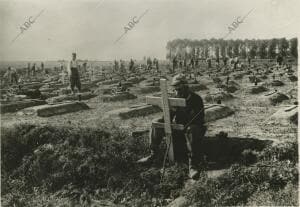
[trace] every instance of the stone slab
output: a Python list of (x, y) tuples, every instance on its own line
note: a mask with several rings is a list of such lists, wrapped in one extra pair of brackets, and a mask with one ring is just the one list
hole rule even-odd
[[(62, 95), (54, 97), (52, 97), (48, 99), (46, 99), (46, 102), (51, 104), (53, 103), (57, 103), (67, 101), (74, 101), (78, 100), (78, 95), (80, 94), (74, 94), (76, 95), (71, 94), (67, 95)], [(81, 100), (87, 100), (97, 96), (96, 94), (88, 92), (84, 93), (80, 93), (81, 95)]]
[(34, 106), (46, 104), (47, 103), (43, 100), (28, 99), (26, 100), (16, 101), (8, 103), (1, 103), (1, 113), (15, 112), (25, 108)]
[(111, 102), (120, 101), (132, 99), (136, 99), (138, 97), (130, 93), (127, 92), (123, 92), (118, 94), (112, 95), (104, 95), (100, 96), (100, 99), (104, 102)]
[(119, 116), (122, 119), (129, 119), (135, 117), (146, 116), (155, 113), (163, 111), (158, 107), (150, 105), (138, 105), (140, 106), (128, 107), (110, 111), (105, 114), (106, 117), (115, 117)]
[(85, 110), (89, 109), (88, 105), (87, 105), (83, 102), (66, 102), (68, 103), (63, 103), (51, 105), (44, 105), (27, 108), (19, 112), (18, 111), (18, 115), (36, 115), (42, 117), (48, 117), (52, 116), (57, 115), (74, 112), (78, 111)]

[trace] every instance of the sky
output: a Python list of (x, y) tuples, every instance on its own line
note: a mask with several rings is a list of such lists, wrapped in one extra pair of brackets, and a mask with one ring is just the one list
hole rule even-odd
[[(154, 58), (165, 59), (167, 42), (176, 38), (199, 39), (222, 38), (228, 33), (228, 27), (239, 17), (244, 17), (251, 9), (252, 11), (236, 29), (225, 39), (268, 39), (286, 37), (287, 39), (299, 36), (300, 0), (0, 0), (0, 61), (13, 61), (18, 60), (29, 61), (70, 59), (72, 52), (76, 52), (79, 59), (98, 60), (131, 59), (141, 59), (145, 56)], [(125, 33), (125, 28), (133, 18), (136, 19), (144, 14), (132, 28)], [(28, 28), (21, 33), (21, 26), (27, 21), (33, 22)], [(120, 40), (115, 42), (123, 34)], [(19, 36), (13, 41), (18, 34)]]

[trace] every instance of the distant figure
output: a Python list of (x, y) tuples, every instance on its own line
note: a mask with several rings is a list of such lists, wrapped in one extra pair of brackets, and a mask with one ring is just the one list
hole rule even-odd
[[(70, 82), (72, 93), (75, 94), (75, 92), (74, 87), (76, 86), (80, 94), (81, 89), (81, 85), (79, 73), (79, 63), (77, 59), (76, 58), (76, 53), (72, 53), (72, 59), (69, 63), (68, 68), (68, 73), (70, 78)], [(79, 101), (81, 99), (80, 95), (79, 97)]]
[(211, 68), (212, 64), (211, 63), (211, 58), (207, 58), (207, 61), (206, 59), (208, 66), (208, 68)]
[(156, 59), (155, 66), (157, 71), (159, 71), (159, 66), (158, 59)]
[(120, 71), (121, 73), (125, 73), (126, 72), (125, 67), (124, 61), (122, 60), (120, 60)]
[(228, 59), (229, 58), (225, 57), (223, 59), (224, 66), (227, 66), (227, 63)]
[(278, 66), (282, 66), (283, 61), (283, 57), (280, 55), (278, 55), (276, 60), (278, 65)]
[(217, 57), (216, 60), (216, 67), (219, 67), (220, 61), (219, 57)]
[(120, 71), (119, 70), (119, 65), (118, 61), (115, 60), (114, 63), (114, 72)]
[(250, 67), (251, 63), (251, 57), (250, 56), (246, 59), (248, 59), (248, 64)]
[(31, 69), (32, 76), (35, 76), (36, 72), (36, 64), (34, 63)]
[(238, 66), (239, 61), (238, 57), (235, 57), (233, 60), (234, 70), (237, 69), (237, 64)]
[(41, 71), (44, 72), (44, 64), (45, 63), (41, 62)]
[(173, 65), (173, 73), (175, 70), (178, 66), (177, 64), (178, 64), (176, 57), (174, 57), (173, 60), (172, 64), (173, 62), (172, 67)]
[(194, 58), (191, 58), (190, 62), (190, 66), (191, 66), (193, 70), (195, 66), (195, 63)]
[(199, 59), (197, 57), (195, 61), (195, 66), (198, 67), (199, 65)]
[(147, 70), (151, 70), (152, 68), (152, 61), (150, 57), (148, 57), (147, 62)]
[(83, 75), (83, 73), (87, 73), (87, 62), (84, 62), (82, 65), (83, 68), (82, 73)]
[(131, 59), (129, 65), (129, 70), (130, 72), (134, 72), (134, 63), (133, 59)]
[(27, 70), (27, 77), (31, 76), (30, 75), (30, 71), (31, 69), (30, 65), (31, 67), (30, 63), (28, 63)]
[(18, 84), (18, 77), (16, 69), (9, 66), (6, 72), (3, 77), (5, 79), (8, 84)]
[(154, 62), (155, 60), (154, 65), (157, 71), (159, 71), (159, 64), (158, 59), (157, 60), (155, 57)]
[(258, 80), (256, 76), (254, 76), (254, 81), (255, 79), (254, 83), (256, 87), (258, 83)]

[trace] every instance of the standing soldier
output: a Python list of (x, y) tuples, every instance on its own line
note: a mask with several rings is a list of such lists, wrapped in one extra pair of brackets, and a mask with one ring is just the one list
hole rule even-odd
[[(70, 82), (72, 93), (75, 94), (75, 92), (74, 87), (76, 86), (78, 90), (78, 91), (80, 94), (81, 89), (81, 85), (79, 73), (78, 68), (79, 70), (79, 63), (77, 59), (76, 61), (76, 53), (72, 53), (72, 59), (69, 63), (68, 68), (68, 73), (70, 78)], [(79, 102), (81, 99), (81, 95), (79, 94)]]

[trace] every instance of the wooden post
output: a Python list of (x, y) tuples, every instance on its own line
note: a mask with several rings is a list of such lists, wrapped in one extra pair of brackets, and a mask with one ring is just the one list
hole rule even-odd
[(168, 98), (167, 81), (166, 79), (160, 79), (160, 85), (162, 93), (162, 97), (151, 97), (147, 96), (146, 99), (146, 103), (149, 104), (158, 106), (162, 108), (163, 109), (164, 119), (164, 123), (155, 122), (153, 123), (153, 127), (160, 128), (164, 128), (165, 132), (167, 145), (169, 149), (168, 151), (169, 159), (170, 162), (174, 162), (175, 158), (174, 153), (173, 139), (172, 134), (172, 129), (180, 130), (184, 130), (184, 126), (180, 124), (174, 124), (170, 123), (172, 122), (170, 114), (170, 108), (171, 106), (184, 107), (186, 106), (186, 100), (181, 98)]
[(65, 84), (65, 74), (63, 70), (61, 73), (61, 76), (62, 84)]

